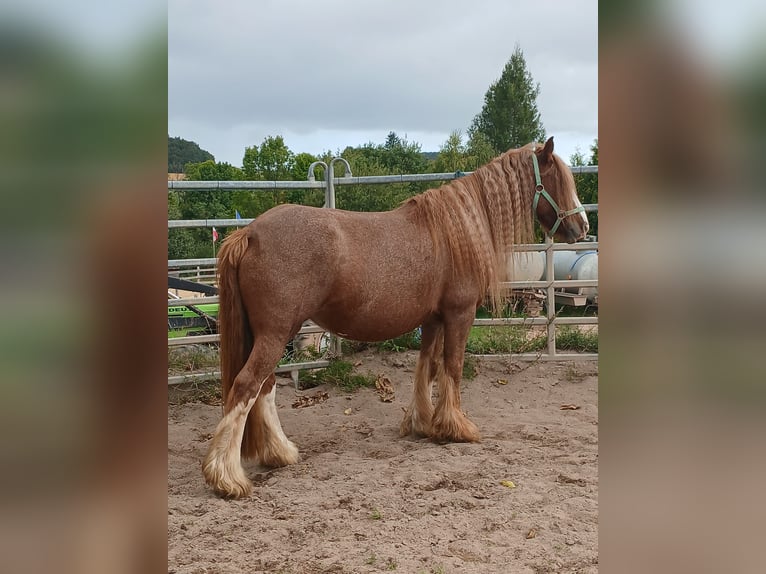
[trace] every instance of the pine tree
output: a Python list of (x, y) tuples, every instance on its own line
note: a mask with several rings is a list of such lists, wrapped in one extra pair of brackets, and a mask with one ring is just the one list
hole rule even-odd
[(474, 119), (471, 128), (485, 136), (497, 154), (522, 146), (534, 141), (544, 141), (546, 136), (539, 112), (537, 108), (536, 99), (540, 92), (539, 84), (535, 84), (526, 64), (522, 49), (517, 45), (513, 54), (504, 68), (500, 78), (492, 84), (486, 93), (482, 110)]

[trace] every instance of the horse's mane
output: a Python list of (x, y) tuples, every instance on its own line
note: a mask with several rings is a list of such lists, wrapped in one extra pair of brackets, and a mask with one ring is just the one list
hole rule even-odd
[[(468, 175), (409, 199), (404, 203), (415, 210), (417, 217), (427, 225), (439, 255), (446, 256), (446, 260), (451, 261), (455, 275), (467, 275), (478, 280), (483, 293), (488, 293), (494, 309), (498, 310), (503, 302), (499, 283), (509, 278), (509, 258), (512, 254), (514, 244), (532, 242), (534, 225), (532, 210), (533, 194), (526, 191), (535, 188), (531, 157), (536, 144), (529, 144), (521, 148), (510, 150)], [(557, 177), (570, 173), (568, 169), (561, 169), (563, 163), (555, 154)]]

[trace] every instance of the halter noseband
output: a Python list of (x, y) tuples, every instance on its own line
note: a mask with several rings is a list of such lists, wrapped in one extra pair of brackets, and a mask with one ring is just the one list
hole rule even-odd
[(581, 205), (570, 210), (566, 211), (561, 210), (555, 201), (545, 189), (542, 183), (539, 168), (537, 157), (533, 149), (532, 157), (536, 182), (535, 189), (535, 193), (533, 203), (533, 213), (537, 217), (537, 207), (539, 199), (541, 195), (546, 199), (557, 214), (557, 220), (553, 226), (547, 234), (552, 237), (555, 233), (562, 221), (567, 217), (584, 211), (584, 207)]

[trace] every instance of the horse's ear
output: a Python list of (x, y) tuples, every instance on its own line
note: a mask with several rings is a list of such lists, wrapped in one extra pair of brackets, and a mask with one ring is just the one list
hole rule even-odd
[(552, 159), (554, 147), (553, 136), (550, 136), (544, 144), (543, 148), (536, 152), (541, 163), (549, 163)]

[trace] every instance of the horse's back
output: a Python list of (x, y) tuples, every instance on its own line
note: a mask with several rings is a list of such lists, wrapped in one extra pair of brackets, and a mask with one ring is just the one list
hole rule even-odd
[(408, 215), (406, 210), (372, 213), (349, 212), (294, 205), (283, 205), (268, 211), (253, 222), (249, 228), (250, 246), (240, 266), (240, 285), (248, 300), (256, 303), (260, 314), (272, 321), (294, 316), (296, 322), (310, 318), (332, 330), (359, 339), (388, 338), (389, 332), (411, 329), (435, 306), (441, 279), (429, 233)]

